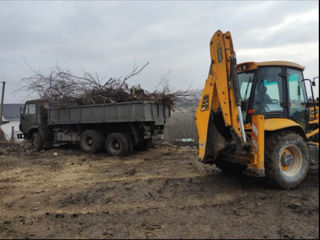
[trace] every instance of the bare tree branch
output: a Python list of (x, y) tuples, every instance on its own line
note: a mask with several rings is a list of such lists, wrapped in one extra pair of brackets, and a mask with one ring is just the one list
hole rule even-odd
[(60, 67), (55, 67), (49, 75), (44, 75), (29, 67), (33, 73), (30, 77), (23, 78), (22, 81), (26, 84), (19, 90), (26, 90), (30, 92), (35, 93), (42, 99), (49, 101), (53, 105), (67, 105), (74, 104), (78, 105), (104, 103), (109, 103), (129, 101), (152, 101), (165, 104), (174, 110), (174, 105), (178, 103), (183, 104), (196, 104), (199, 100), (201, 91), (189, 89), (184, 91), (172, 91), (169, 85), (168, 73), (165, 77), (162, 78), (156, 90), (152, 92), (149, 92), (141, 88), (140, 85), (130, 87), (127, 83), (128, 80), (142, 72), (150, 62), (146, 62), (141, 68), (134, 67), (132, 71), (124, 77), (112, 77), (104, 83), (101, 83), (102, 80), (96, 72), (94, 75), (86, 72), (81, 76), (73, 75), (70, 71), (64, 70)]

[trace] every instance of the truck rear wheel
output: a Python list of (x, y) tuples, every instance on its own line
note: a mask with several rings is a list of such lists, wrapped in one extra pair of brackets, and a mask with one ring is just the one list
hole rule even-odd
[(32, 135), (32, 149), (35, 153), (36, 152), (40, 151), (43, 147), (43, 142), (41, 138), (41, 136), (39, 132), (34, 132)]
[(272, 134), (266, 139), (265, 164), (266, 175), (269, 181), (275, 186), (282, 189), (291, 189), (295, 187), (301, 183), (305, 178), (308, 172), (310, 164), (310, 155), (307, 144), (304, 140), (300, 135), (293, 132), (284, 131), (286, 132), (283, 132)]
[(104, 135), (100, 132), (96, 130), (86, 130), (81, 134), (80, 139), (80, 148), (85, 152), (91, 153), (95, 153), (99, 151), (102, 147), (104, 142)]
[(113, 156), (125, 156), (129, 153), (132, 148), (132, 143), (131, 143), (128, 135), (124, 133), (118, 132), (117, 133), (113, 133), (108, 136), (105, 143), (105, 149), (107, 152), (109, 154)]

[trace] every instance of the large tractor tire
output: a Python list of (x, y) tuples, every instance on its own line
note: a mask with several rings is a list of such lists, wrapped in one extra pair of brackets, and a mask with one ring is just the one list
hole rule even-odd
[(224, 172), (228, 174), (239, 174), (243, 172), (246, 168), (246, 166), (244, 165), (238, 164), (228, 161), (226, 157), (224, 156), (219, 156), (214, 162), (216, 166), (217, 167)]
[(108, 136), (105, 143), (105, 149), (109, 155), (114, 156), (124, 156), (128, 155), (130, 151), (132, 151), (133, 146), (130, 138), (127, 134), (120, 132), (115, 132), (117, 133), (113, 133)]
[(80, 144), (79, 142), (80, 147), (84, 152), (91, 153), (96, 153), (100, 150), (102, 149), (105, 137), (104, 136), (102, 133), (96, 130), (93, 130), (89, 129), (91, 130), (86, 130), (81, 134), (80, 139)]
[(309, 150), (307, 144), (304, 140), (299, 134), (289, 131), (281, 131), (283, 132), (274, 133), (267, 137), (265, 145), (265, 169), (267, 178), (271, 184), (279, 188), (284, 189), (291, 189), (295, 187), (301, 183), (305, 178), (308, 172), (310, 164), (310, 155)]
[(38, 152), (38, 151), (42, 150), (43, 146), (43, 142), (41, 138), (41, 136), (39, 132), (34, 132), (32, 135), (32, 149), (34, 152)]

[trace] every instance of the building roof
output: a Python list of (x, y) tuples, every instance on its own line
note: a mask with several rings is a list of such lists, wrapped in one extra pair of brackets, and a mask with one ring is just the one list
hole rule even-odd
[(3, 115), (2, 118), (1, 125), (4, 124), (8, 123), (9, 122)]
[(21, 104), (4, 104), (3, 107), (3, 117), (7, 120), (16, 120), (20, 119), (20, 107), (22, 107), (25, 105)]

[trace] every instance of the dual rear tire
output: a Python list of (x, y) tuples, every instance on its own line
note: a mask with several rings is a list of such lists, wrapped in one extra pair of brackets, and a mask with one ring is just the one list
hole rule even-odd
[(105, 135), (97, 130), (91, 130), (86, 130), (81, 134), (80, 139), (80, 147), (84, 152), (91, 153), (96, 153), (104, 148), (109, 155), (114, 156), (125, 156), (133, 151), (133, 142), (131, 138), (128, 134), (121, 132), (110, 133), (105, 139)]
[(100, 151), (102, 149), (105, 138), (104, 134), (96, 130), (90, 129), (89, 130), (85, 130), (80, 136), (80, 140), (79, 145), (80, 143), (80, 147), (84, 152), (91, 153), (96, 153)]
[(117, 133), (111, 133), (107, 138), (104, 146), (106, 151), (109, 155), (116, 156), (125, 156), (132, 152), (133, 150), (133, 142), (131, 138), (128, 134), (120, 132), (115, 132)]

